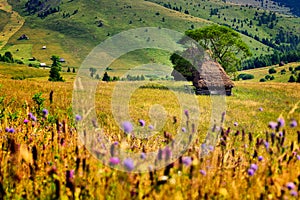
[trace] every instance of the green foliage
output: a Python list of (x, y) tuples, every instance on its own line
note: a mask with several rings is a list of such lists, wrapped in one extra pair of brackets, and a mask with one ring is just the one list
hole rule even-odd
[(266, 75), (265, 78), (266, 80), (270, 80), (271, 76), (270, 75)]
[(272, 76), (271, 75), (270, 80), (274, 80), (275, 78), (276, 77)]
[(280, 71), (281, 75), (282, 75), (286, 74), (286, 70), (284, 69), (283, 69)]
[(229, 28), (224, 26), (214, 25), (210, 25), (199, 29), (186, 31), (186, 35), (192, 38), (198, 42), (202, 46), (206, 49), (210, 51), (212, 55), (211, 56), (222, 65), (226, 72), (235, 72), (241, 68), (241, 60), (251, 56), (251, 53), (249, 47), (242, 40), (239, 34), (233, 30)]
[(72, 72), (75, 73), (76, 73), (76, 71), (74, 67), (73, 68)]
[(238, 78), (239, 81), (239, 79), (246, 80), (254, 79), (254, 75), (250, 74), (239, 74), (237, 78)]
[(261, 82), (266, 82), (266, 79), (265, 78), (261, 78), (260, 81)]
[(106, 81), (107, 82), (111, 81), (111, 79), (107, 72), (105, 72), (103, 77), (102, 80), (102, 81)]
[(89, 68), (91, 78), (92, 77), (93, 77), (97, 70), (98, 69), (93, 68)]
[(289, 71), (292, 72), (294, 70), (293, 67), (289, 67)]
[(300, 73), (298, 73), (298, 76), (296, 82), (299, 83), (300, 83)]
[(8, 51), (7, 52), (6, 51), (2, 57), (0, 53), (0, 60), (1, 62), (14, 63), (14, 59), (12, 53)]
[(294, 76), (295, 75), (291, 75), (288, 81), (288, 82), (292, 83), (296, 82), (296, 80)]
[(67, 72), (71, 72), (71, 70), (69, 66), (67, 69)]
[(273, 68), (271, 68), (268, 70), (269, 74), (274, 74), (278, 72)]
[(300, 71), (300, 66), (297, 66), (297, 68), (296, 66), (294, 70), (296, 71)]
[(52, 81), (64, 81), (60, 74), (61, 69), (61, 65), (59, 61), (59, 57), (53, 55), (51, 59), (53, 62), (50, 70), (49, 79), (47, 80)]
[(34, 96), (32, 98), (32, 99), (36, 104), (37, 105), (36, 109), (36, 113), (39, 114), (40, 114), (41, 111), (44, 106), (45, 97), (44, 99), (42, 96), (42, 92), (41, 92), (34, 94)]
[(174, 70), (173, 70), (171, 75), (173, 76), (175, 80), (182, 80), (186, 79), (188, 81), (193, 81), (194, 77), (193, 73), (196, 71), (196, 70), (192, 64), (188, 61), (176, 53), (173, 53), (170, 58), (171, 61), (174, 67)]

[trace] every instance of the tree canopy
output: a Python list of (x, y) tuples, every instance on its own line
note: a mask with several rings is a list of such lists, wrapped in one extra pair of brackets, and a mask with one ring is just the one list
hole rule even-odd
[(249, 47), (242, 41), (241, 37), (238, 33), (231, 29), (227, 27), (218, 25), (211, 25), (199, 29), (186, 31), (185, 34), (190, 37), (196, 41), (207, 50), (210, 52), (212, 58), (216, 61), (220, 63), (226, 72), (230, 73), (231, 72), (235, 72), (241, 68), (241, 60), (251, 55)]
[(51, 59), (53, 61), (50, 72), (48, 81), (64, 81), (62, 77), (60, 76), (61, 66), (60, 62), (59, 61), (59, 57), (57, 56), (52, 56)]

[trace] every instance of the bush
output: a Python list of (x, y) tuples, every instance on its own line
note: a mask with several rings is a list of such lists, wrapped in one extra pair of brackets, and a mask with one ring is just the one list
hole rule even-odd
[(286, 70), (284, 69), (281, 70), (281, 75), (282, 75), (286, 74)]
[(270, 80), (274, 80), (275, 78), (276, 77), (272, 76), (271, 75)]
[(275, 74), (277, 72), (274, 68), (270, 68), (269, 70), (269, 74)]
[(261, 78), (260, 81), (261, 82), (266, 82), (266, 79), (265, 78)]
[(254, 75), (250, 74), (239, 74), (238, 77), (238, 81), (240, 79), (245, 80), (254, 79)]
[(288, 81), (288, 82), (292, 83), (297, 81), (296, 80), (294, 76), (292, 75), (291, 75)]
[(266, 75), (265, 78), (267, 80), (268, 80), (272, 77), (270, 75)]
[(293, 67), (289, 67), (289, 71), (293, 71)]
[(296, 66), (298, 67), (295, 67), (295, 71), (300, 71), (300, 66)]

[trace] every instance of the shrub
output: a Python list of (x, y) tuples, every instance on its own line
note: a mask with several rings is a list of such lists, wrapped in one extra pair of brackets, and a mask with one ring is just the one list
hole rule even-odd
[(260, 81), (261, 82), (266, 82), (266, 79), (265, 78), (261, 78)]
[(289, 71), (293, 71), (293, 67), (289, 67)]
[(295, 71), (300, 71), (300, 66), (296, 66), (298, 67), (295, 67)]
[(270, 75), (266, 75), (265, 78), (267, 80), (268, 80), (272, 77)]
[(254, 75), (250, 74), (239, 74), (238, 77), (238, 81), (240, 79), (245, 80), (254, 79)]
[(277, 72), (274, 68), (270, 68), (269, 70), (269, 74), (275, 74)]
[(291, 75), (288, 81), (288, 82), (292, 83), (297, 81), (296, 80), (294, 76), (292, 75)]
[(280, 73), (282, 74), (280, 75), (286, 74), (286, 70), (284, 69), (282, 69)]
[(270, 80), (274, 80), (275, 78), (276, 77), (272, 76), (271, 75)]

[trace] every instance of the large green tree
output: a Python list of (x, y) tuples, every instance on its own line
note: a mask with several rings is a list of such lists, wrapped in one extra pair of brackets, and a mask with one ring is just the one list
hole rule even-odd
[(186, 31), (185, 34), (190, 37), (196, 41), (207, 50), (208, 50), (214, 60), (220, 63), (226, 72), (230, 73), (235, 72), (241, 68), (241, 60), (251, 55), (251, 53), (248, 46), (242, 41), (241, 37), (238, 33), (231, 29), (227, 27), (218, 25), (211, 25), (199, 29)]
[(61, 65), (59, 61), (59, 57), (53, 55), (51, 58), (52, 62), (53, 61), (50, 72), (48, 81), (64, 81), (60, 74), (61, 69)]

